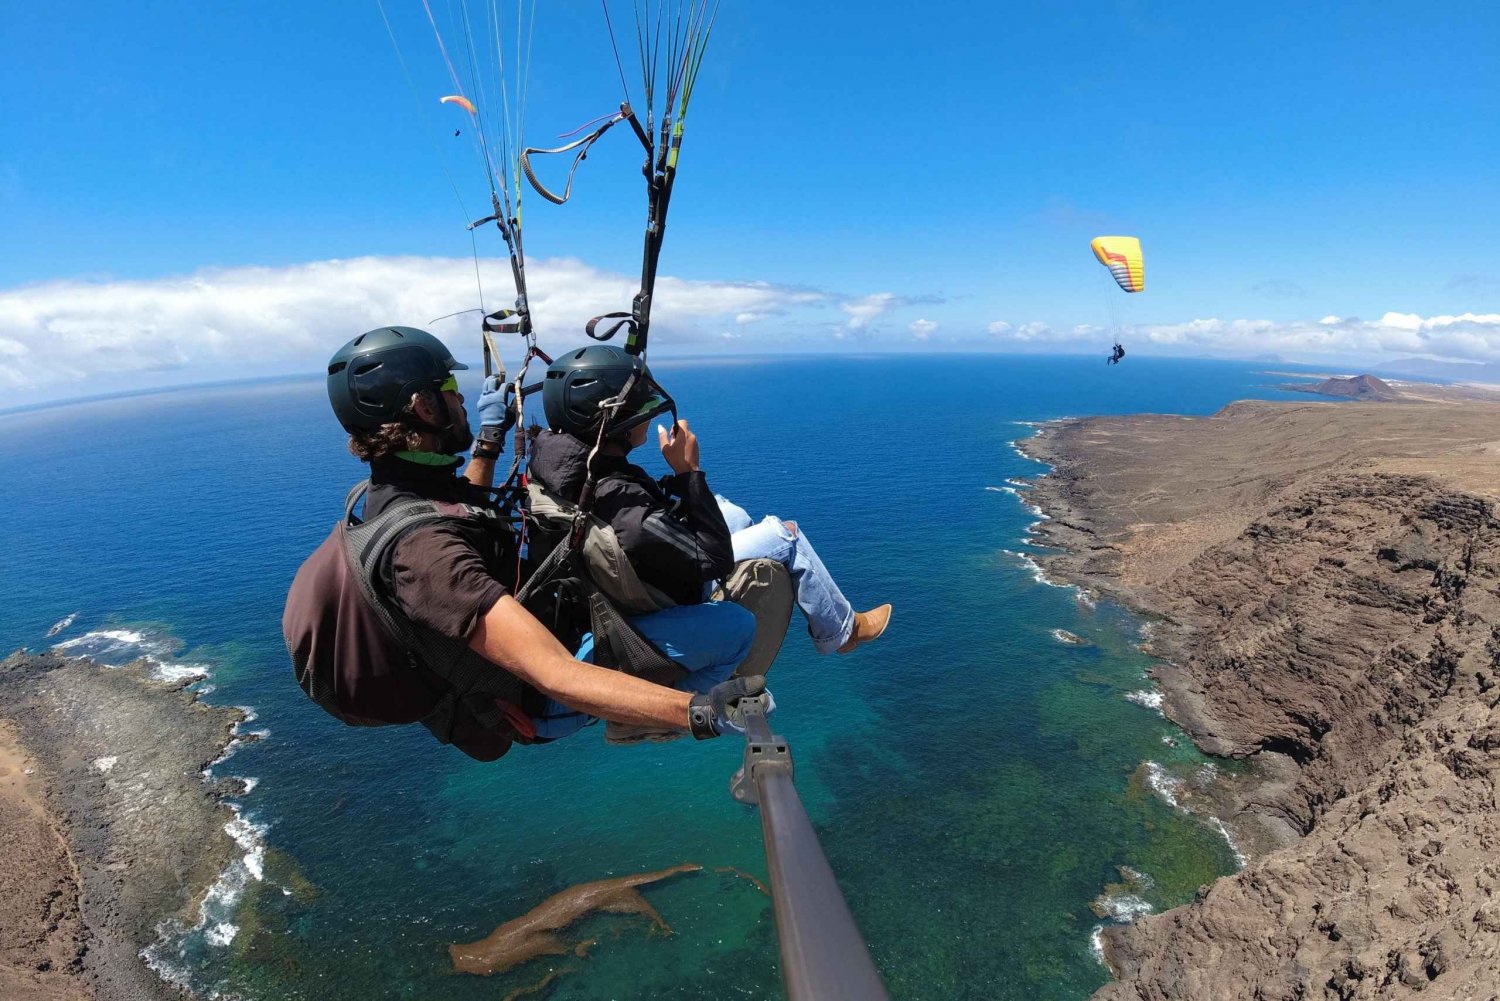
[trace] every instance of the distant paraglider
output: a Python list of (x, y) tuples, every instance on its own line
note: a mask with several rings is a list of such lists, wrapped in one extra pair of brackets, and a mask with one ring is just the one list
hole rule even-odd
[(1122, 236), (1100, 236), (1091, 240), (1091, 249), (1100, 263), (1108, 267), (1120, 288), (1128, 293), (1138, 293), (1144, 290), (1144, 266), (1141, 246), (1138, 238)]
[[(452, 104), (465, 110), (472, 116), (477, 116), (477, 109), (471, 101), (462, 95), (449, 95), (440, 98), (440, 103), (448, 104)], [(461, 129), (455, 129), (453, 133), (454, 138), (461, 136)]]
[[(1119, 287), (1127, 293), (1138, 293), (1144, 290), (1144, 262), (1139, 238), (1127, 236), (1098, 236), (1091, 241), (1091, 248), (1097, 260), (1108, 268)], [(1126, 354), (1116, 335), (1111, 353), (1107, 358), (1107, 365), (1117, 365)]]

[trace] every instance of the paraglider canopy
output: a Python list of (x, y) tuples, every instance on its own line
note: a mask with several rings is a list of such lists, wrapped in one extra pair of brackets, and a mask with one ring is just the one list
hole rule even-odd
[(1108, 268), (1121, 289), (1128, 293), (1140, 293), (1144, 288), (1144, 266), (1141, 246), (1138, 238), (1129, 236), (1098, 236), (1091, 241), (1091, 248), (1098, 261)]

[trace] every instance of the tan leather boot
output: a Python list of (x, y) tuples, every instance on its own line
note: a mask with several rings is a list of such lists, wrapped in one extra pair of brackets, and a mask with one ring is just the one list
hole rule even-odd
[(850, 653), (860, 645), (871, 641), (881, 636), (888, 626), (892, 613), (892, 604), (886, 603), (865, 612), (856, 612), (854, 625), (848, 640), (836, 651), (840, 654)]

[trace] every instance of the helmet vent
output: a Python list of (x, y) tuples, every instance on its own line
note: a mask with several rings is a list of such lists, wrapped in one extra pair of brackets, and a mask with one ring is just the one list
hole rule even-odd
[(383, 362), (377, 361), (371, 361), (355, 369), (354, 374), (357, 376), (362, 376), (367, 374), (380, 368)]
[(328, 375), (332, 376), (343, 370), (347, 367), (347, 361), (340, 361), (333, 364), (328, 367)]

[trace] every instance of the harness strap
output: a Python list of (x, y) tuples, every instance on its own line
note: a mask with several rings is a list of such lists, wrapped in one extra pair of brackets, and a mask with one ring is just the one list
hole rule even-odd
[(482, 333), (519, 333), (523, 331), (524, 319), (518, 319), (508, 322), (509, 318), (521, 316), (518, 311), (511, 309), (500, 309), (485, 316), (482, 322)]
[(687, 672), (683, 667), (660, 652), (658, 648), (637, 631), (601, 592), (595, 589), (590, 597), (590, 616), (594, 634), (595, 663), (601, 666), (615, 668), (652, 682), (670, 687), (682, 679)]
[[(612, 339), (619, 330), (624, 327), (630, 327), (629, 333), (634, 331), (635, 321), (631, 313), (627, 312), (611, 312), (594, 317), (587, 322), (585, 329), (586, 334), (593, 339), (603, 342)], [(598, 332), (597, 327), (601, 320), (617, 320), (602, 332)]]

